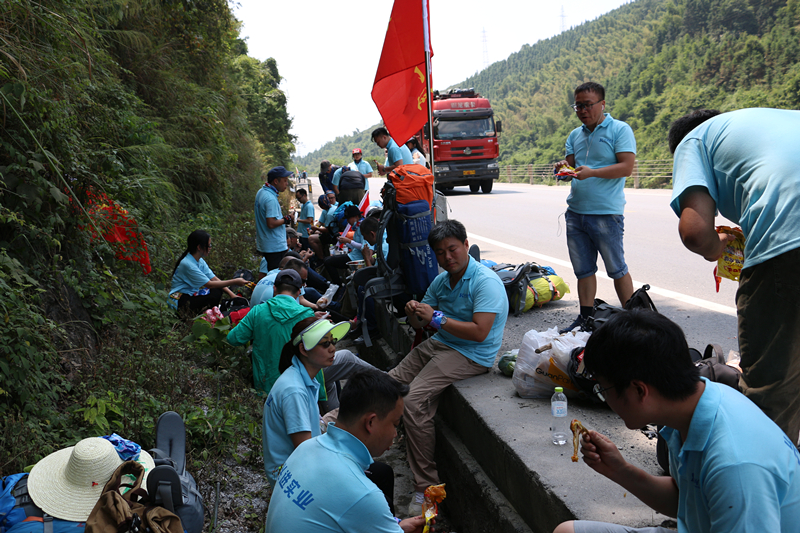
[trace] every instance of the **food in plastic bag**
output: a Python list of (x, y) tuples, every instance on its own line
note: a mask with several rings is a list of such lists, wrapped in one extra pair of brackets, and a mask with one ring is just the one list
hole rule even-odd
[(739, 227), (717, 226), (716, 229), (717, 233), (733, 234), (736, 238), (732, 241), (728, 242), (722, 256), (718, 259), (718, 263), (714, 270), (714, 275), (716, 283), (716, 290), (718, 293), (722, 277), (735, 281), (739, 281), (739, 277), (744, 263), (744, 255), (745, 239), (742, 231)]
[(501, 357), (498, 363), (498, 369), (506, 376), (511, 377), (513, 373), (516, 364), (516, 360), (519, 352), (519, 350), (517, 349), (504, 353)]
[[(512, 378), (515, 389), (522, 398), (550, 398), (555, 386), (562, 386), (567, 397), (577, 397), (579, 393), (578, 389), (572, 382), (567, 371), (570, 353), (574, 347), (584, 346), (590, 334), (589, 332), (570, 332), (560, 336), (556, 327), (543, 332), (532, 330), (525, 335), (518, 355)], [(548, 343), (552, 346), (540, 353), (536, 353), (536, 349), (545, 348)]]
[(438, 514), (438, 503), (440, 503), (446, 498), (445, 484), (438, 485), (432, 485), (425, 489), (424, 494), (424, 500), (422, 508), (425, 521), (425, 525), (423, 533), (429, 533), (431, 522)]

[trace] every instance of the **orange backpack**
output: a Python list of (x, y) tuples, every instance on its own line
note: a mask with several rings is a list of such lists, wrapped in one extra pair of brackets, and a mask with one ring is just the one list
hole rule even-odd
[(397, 191), (396, 197), (398, 204), (407, 204), (416, 200), (424, 200), (428, 203), (429, 207), (433, 205), (433, 193), (434, 177), (430, 169), (424, 166), (416, 164), (407, 164), (395, 168), (387, 176)]

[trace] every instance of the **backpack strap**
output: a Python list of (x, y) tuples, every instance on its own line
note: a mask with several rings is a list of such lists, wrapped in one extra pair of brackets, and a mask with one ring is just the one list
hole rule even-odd
[(43, 521), (43, 533), (53, 533), (53, 517), (44, 512), (42, 519)]

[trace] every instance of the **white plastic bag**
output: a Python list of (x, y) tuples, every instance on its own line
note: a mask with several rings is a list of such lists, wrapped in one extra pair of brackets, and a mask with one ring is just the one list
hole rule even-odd
[(330, 284), (326, 291), (317, 302), (317, 305), (322, 309), (326, 308), (331, 302), (339, 287), (339, 285), (334, 284)]
[[(519, 395), (524, 398), (547, 398), (551, 397), (556, 386), (562, 386), (567, 397), (574, 397), (578, 396), (578, 390), (572, 382), (567, 371), (570, 354), (573, 348), (584, 345), (590, 334), (586, 332), (579, 332), (578, 336), (570, 333), (560, 336), (556, 328), (552, 328), (544, 332), (533, 330), (527, 332), (523, 339), (512, 378), (512, 382)], [(552, 347), (537, 354), (535, 350), (548, 345)]]

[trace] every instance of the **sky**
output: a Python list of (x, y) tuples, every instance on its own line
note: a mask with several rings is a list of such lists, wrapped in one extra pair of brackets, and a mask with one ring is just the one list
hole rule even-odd
[[(393, 1), (389, 0), (301, 0), (297, 2), (266, 0), (236, 0), (233, 13), (243, 24), (240, 35), (247, 40), (249, 55), (262, 61), (274, 57), (283, 80), (280, 87), (287, 95), (289, 113), (293, 120), (292, 133), (297, 136), (296, 155), (301, 156), (340, 136), (368, 128), (382, 120), (370, 96)], [(532, 44), (602, 15), (631, 0), (569, 0), (553, 1), (531, 0), (429, 0), (431, 37), (433, 51), (432, 68), (433, 89), (442, 89), (460, 82), (494, 62), (505, 59), (526, 44)]]

